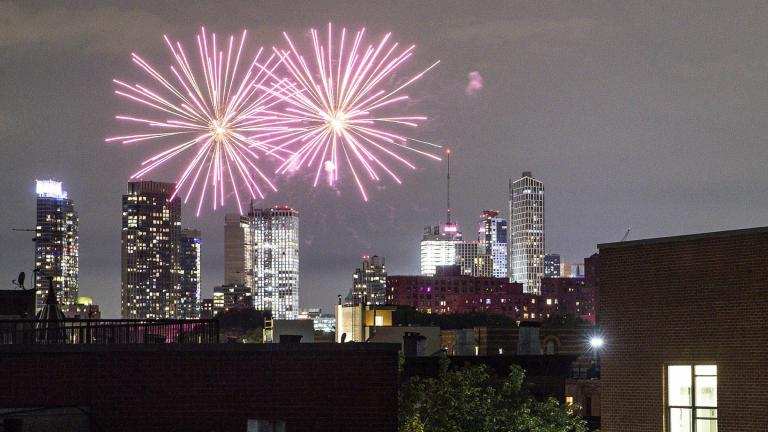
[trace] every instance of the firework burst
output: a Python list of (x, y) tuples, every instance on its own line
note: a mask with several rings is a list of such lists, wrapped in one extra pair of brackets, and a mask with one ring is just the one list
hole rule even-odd
[(274, 113), (283, 123), (284, 129), (276, 132), (265, 131), (250, 136), (264, 143), (277, 143), (272, 152), (288, 149), (295, 150), (276, 168), (279, 174), (308, 167), (314, 169), (314, 183), (315, 187), (324, 171), (330, 186), (338, 180), (341, 167), (348, 167), (364, 200), (368, 199), (363, 182), (364, 174), (372, 181), (379, 181), (382, 172), (401, 184), (400, 178), (387, 163), (395, 161), (412, 169), (416, 168), (401, 154), (412, 151), (439, 160), (441, 158), (419, 148), (440, 147), (434, 144), (400, 135), (399, 129), (417, 127), (419, 122), (426, 120), (425, 116), (403, 116), (392, 113), (409, 98), (401, 92), (440, 62), (435, 63), (416, 75), (398, 85), (392, 85), (399, 67), (412, 57), (415, 46), (401, 49), (397, 43), (390, 41), (391, 34), (387, 34), (375, 45), (366, 45), (364, 41), (365, 29), (359, 30), (349, 42), (346, 29), (342, 29), (336, 40), (330, 23), (325, 41), (315, 29), (310, 30), (313, 46), (313, 54), (308, 62), (288, 35), (284, 34), (289, 50), (272, 49), (280, 58), (280, 70), (291, 80), (291, 84), (275, 90), (285, 101), (285, 107)]
[(163, 36), (175, 62), (170, 67), (170, 79), (163, 75), (137, 54), (132, 54), (132, 61), (153, 80), (153, 85), (130, 84), (115, 79), (115, 93), (164, 117), (159, 119), (120, 115), (116, 119), (143, 126), (144, 130), (137, 134), (108, 138), (108, 142), (117, 141), (127, 144), (145, 141), (151, 141), (164, 146), (164, 150), (144, 161), (140, 170), (132, 175), (132, 179), (139, 178), (169, 161), (182, 155), (189, 155), (186, 165), (178, 179), (174, 196), (185, 190), (183, 199), (186, 204), (194, 191), (199, 191), (196, 214), (199, 214), (206, 196), (211, 196), (213, 209), (224, 205), (226, 195), (233, 193), (239, 209), (242, 214), (241, 191), (253, 198), (264, 196), (262, 190), (264, 186), (275, 190), (274, 185), (255, 162), (259, 153), (268, 153), (282, 160), (289, 155), (289, 151), (248, 137), (250, 135), (282, 130), (281, 121), (264, 113), (282, 100), (279, 96), (283, 84), (272, 72), (279, 63), (279, 55), (271, 54), (263, 60), (261, 48), (249, 63), (242, 61), (246, 35), (245, 30), (239, 39), (231, 36), (219, 47), (215, 33), (208, 35), (203, 27), (196, 40), (199, 59), (198, 67), (193, 67), (182, 45)]

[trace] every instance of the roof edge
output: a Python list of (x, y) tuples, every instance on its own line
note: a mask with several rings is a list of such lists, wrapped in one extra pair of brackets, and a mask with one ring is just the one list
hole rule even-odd
[(755, 227), (751, 228), (701, 233), (673, 236), (661, 237), (609, 243), (596, 244), (598, 249), (606, 249), (651, 244), (664, 243), (680, 241), (687, 241), (726, 237), (747, 235), (754, 234), (768, 234), (768, 227)]

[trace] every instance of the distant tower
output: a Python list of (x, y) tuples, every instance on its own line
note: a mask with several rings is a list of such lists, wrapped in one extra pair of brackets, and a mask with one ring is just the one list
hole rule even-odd
[(243, 286), (253, 289), (253, 274), (252, 270), (253, 262), (253, 245), (252, 232), (250, 220), (247, 216), (243, 216), (239, 214), (225, 214), (224, 242), (225, 253), (224, 270), (224, 284), (227, 286)]
[(255, 209), (249, 215), (251, 220), (253, 237), (253, 297), (254, 305), (257, 310), (270, 310), (274, 319), (297, 319), (299, 311), (299, 212), (283, 205), (269, 209)]
[(544, 277), (561, 277), (561, 258), (559, 254), (546, 254), (544, 260)]
[(492, 276), (498, 278), (508, 278), (508, 258), (507, 221), (499, 216), (499, 212), (495, 210), (483, 210), (480, 219), (478, 227), (478, 242), (484, 250), (484, 253), (491, 256), (493, 265)]
[(49, 288), (49, 280), (53, 280), (53, 289), (61, 306), (65, 309), (77, 303), (78, 293), (79, 258), (79, 220), (72, 201), (62, 189), (62, 183), (54, 180), (36, 180), (36, 191), (35, 267), (40, 270), (35, 273), (36, 305), (39, 310), (45, 303)]
[(540, 294), (541, 279), (544, 273), (545, 227), (544, 187), (543, 182), (533, 178), (531, 172), (523, 172), (522, 177), (514, 182), (510, 181), (510, 221), (511, 231), (510, 280), (523, 283), (525, 293)]
[(456, 255), (456, 259), (455, 263), (460, 266), (461, 275), (476, 277), (493, 277), (493, 263), (492, 256), (486, 253), (484, 248), (479, 242), (465, 242), (463, 241), (455, 245)]
[(148, 181), (128, 182), (128, 193), (122, 197), (122, 216), (121, 258), (122, 264), (121, 295), (122, 317), (128, 319), (144, 319), (177, 318), (176, 302), (180, 295), (180, 272), (181, 206), (179, 197), (170, 200), (176, 184)]
[(176, 302), (176, 314), (177, 318), (188, 319), (196, 319), (200, 317), (200, 294), (201, 284), (200, 277), (201, 271), (200, 267), (201, 247), (201, 234), (199, 230), (187, 229), (182, 229), (180, 239), (180, 265), (181, 269), (180, 284), (180, 294)]
[(437, 266), (448, 265), (454, 265), (456, 262), (456, 245), (461, 243), (462, 239), (462, 234), (459, 230), (458, 224), (451, 221), (450, 194), (450, 150), (446, 150), (447, 162), (447, 174), (446, 178), (447, 182), (447, 193), (446, 222), (441, 226), (431, 226), (425, 227), (424, 232), (420, 246), (420, 266), (421, 274), (431, 276), (435, 274)]
[(380, 305), (386, 304), (386, 278), (387, 274), (386, 270), (384, 257), (375, 256), (364, 256), (362, 266), (356, 269), (353, 275), (352, 303), (355, 305), (365, 304)]

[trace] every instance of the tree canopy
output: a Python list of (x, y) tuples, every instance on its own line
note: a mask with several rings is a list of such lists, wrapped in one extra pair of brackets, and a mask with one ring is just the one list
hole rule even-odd
[(449, 369), (447, 359), (442, 362), (438, 378), (413, 378), (403, 383), (400, 394), (399, 432), (584, 432), (588, 431), (585, 421), (573, 414), (573, 408), (552, 398), (545, 401), (538, 401), (525, 394), (523, 389), (524, 371), (518, 366), (511, 366), (509, 375), (500, 379), (492, 375), (486, 365), (478, 365), (457, 369)]

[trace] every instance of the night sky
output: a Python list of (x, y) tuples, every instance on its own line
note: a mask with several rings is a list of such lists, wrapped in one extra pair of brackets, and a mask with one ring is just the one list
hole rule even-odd
[[(133, 108), (113, 95), (112, 78), (148, 82), (129, 60), (133, 50), (166, 71), (171, 59), (161, 39), (164, 33), (190, 46), (201, 25), (222, 35), (250, 30), (249, 48), (279, 44), (281, 31), (301, 40), (310, 27), (324, 28), (329, 21), (352, 30), (365, 25), (373, 37), (391, 30), (398, 42), (417, 45), (415, 58), (402, 69), (404, 78), (441, 59), (441, 64), (407, 92), (414, 100), (408, 111), (430, 116), (419, 137), (453, 148), (452, 166), (454, 214), (466, 236), (473, 239), (477, 217), (483, 208), (507, 210), (507, 179), (528, 171), (546, 183), (546, 251), (562, 254), (565, 261), (579, 261), (596, 251), (596, 243), (618, 241), (630, 225), (632, 239), (767, 225), (768, 137), (768, 2), (607, 2), (585, 1), (479, 2), (442, 0), (411, 2), (314, 1), (302, 2), (106, 2), (0, 2), (0, 144), (3, 150), (0, 189), (0, 278), (7, 289), (19, 271), (33, 269), (32, 234), (10, 230), (35, 226), (34, 179), (52, 178), (61, 180), (80, 213), (80, 294), (93, 296), (107, 318), (119, 316), (121, 195), (139, 162), (159, 149), (151, 144), (106, 144), (103, 139), (124, 130), (112, 117)], [(371, 201), (363, 204), (350, 178), (338, 187), (313, 189), (302, 176), (278, 181), (279, 190), (257, 206), (287, 204), (301, 211), (301, 306), (331, 308), (337, 294), (346, 293), (362, 254), (385, 255), (390, 274), (415, 274), (418, 270), (418, 244), (424, 226), (444, 220), (444, 164), (416, 156), (417, 171), (403, 170), (403, 186), (387, 180), (369, 190)], [(191, 206), (184, 209), (183, 225), (203, 230), (203, 296), (223, 281), (223, 211), (207, 211), (196, 219)], [(173, 181), (179, 170), (175, 166), (151, 176), (151, 180)]]

